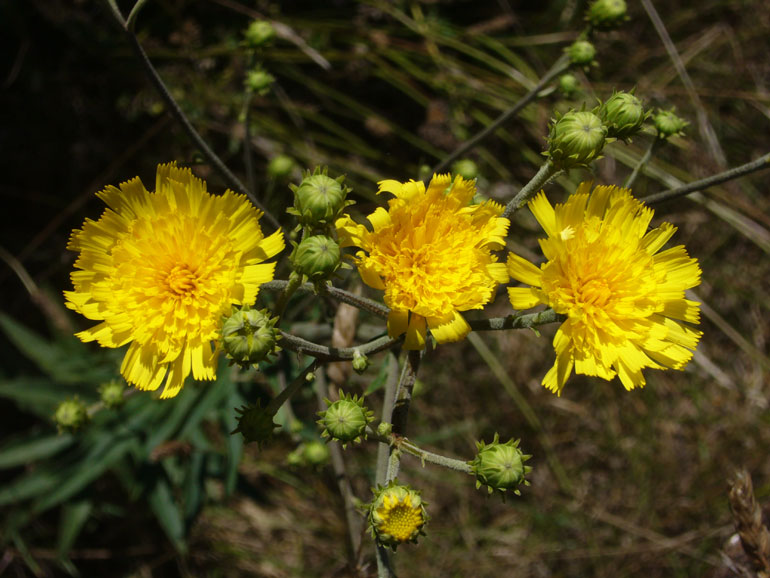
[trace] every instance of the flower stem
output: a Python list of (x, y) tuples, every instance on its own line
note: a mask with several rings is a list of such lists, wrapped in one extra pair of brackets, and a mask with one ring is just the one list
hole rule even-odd
[(538, 171), (532, 178), (517, 194), (506, 206), (501, 216), (504, 218), (510, 218), (510, 216), (524, 205), (549, 181), (560, 172), (549, 159), (542, 165)]
[[(325, 285), (321, 290), (322, 294), (329, 297), (366, 311), (374, 315), (384, 319), (388, 317), (390, 309), (382, 303), (363, 297), (354, 294), (330, 285)], [(259, 289), (272, 290), (283, 290), (289, 283), (289, 281), (283, 280), (275, 280), (262, 284)], [(312, 292), (316, 290), (312, 283), (305, 283), (298, 286), (295, 290), (305, 292)]]
[(192, 125), (166, 86), (136, 37), (123, 18), (114, 0), (106, 0), (111, 12), (128, 37), (130, 44), (146, 71), (153, 85), (168, 107), (171, 113), (181, 125), (187, 134), (213, 166), (221, 173), (227, 183), (239, 193), (246, 195), (256, 207), (262, 211), (267, 219), (277, 230), (280, 226), (277, 220), (230, 170), (219, 157), (208, 145)]
[(517, 114), (527, 105), (534, 100), (546, 85), (554, 78), (566, 70), (569, 66), (569, 57), (564, 53), (544, 75), (533, 88), (511, 107), (500, 115), (489, 125), (470, 139), (463, 143), (437, 165), (433, 168), (432, 173), (438, 173), (446, 168), (459, 157), (472, 149), (494, 132), (509, 119)]
[(687, 195), (696, 191), (704, 190), (712, 186), (736, 179), (754, 172), (770, 168), (770, 152), (753, 161), (689, 184), (671, 189), (639, 199), (647, 205), (655, 204)]
[(321, 362), (318, 360), (314, 360), (284, 389), (274, 398), (268, 404), (264, 410), (269, 414), (275, 414), (286, 401), (298, 391), (301, 387), (307, 383), (306, 377), (320, 366)]
[(631, 188), (639, 174), (648, 163), (651, 158), (654, 151), (665, 139), (663, 139), (656, 137), (650, 144), (647, 150), (634, 168), (632, 172), (626, 180), (623, 185), (624, 188)]
[(427, 462), (442, 466), (460, 472), (471, 474), (472, 470), (468, 462), (448, 457), (422, 449), (407, 439), (402, 437), (392, 435), (386, 436), (380, 436), (371, 426), (367, 426), (367, 437), (379, 442), (387, 447), (392, 446), (404, 453), (414, 456), (420, 459), (423, 465)]
[(353, 361), (357, 350), (360, 355), (374, 354), (391, 348), (402, 342), (403, 336), (396, 338), (390, 338), (387, 334), (362, 345), (346, 348), (337, 348), (324, 346), (281, 331), (282, 338), (280, 344), (285, 349), (310, 356), (326, 362), (337, 361)]
[(283, 314), (287, 304), (291, 297), (302, 284), (303, 276), (295, 272), (292, 272), (287, 283), (283, 286), (283, 290), (279, 297), (273, 314), (277, 317), (281, 317)]

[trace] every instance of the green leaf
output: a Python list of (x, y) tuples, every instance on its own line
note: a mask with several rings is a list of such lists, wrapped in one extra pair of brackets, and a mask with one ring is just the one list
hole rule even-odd
[(165, 476), (159, 475), (149, 494), (148, 499), (150, 505), (159, 523), (166, 533), (178, 551), (182, 553), (186, 552), (185, 533), (185, 529), (182, 516), (173, 498), (170, 486)]
[(367, 389), (364, 393), (364, 396), (367, 396), (383, 387), (386, 381), (388, 374), (388, 362), (386, 358), (383, 362), (378, 373), (376, 377), (372, 380)]
[(19, 377), (0, 381), (0, 397), (12, 399), (22, 408), (47, 420), (51, 419), (56, 408), (60, 403), (69, 397), (77, 395), (87, 402), (95, 399), (95, 393), (92, 388), (65, 386), (53, 383), (46, 378)]
[(205, 392), (198, 401), (191, 412), (178, 437), (182, 439), (198, 426), (210, 411), (216, 408), (224, 398), (228, 396), (235, 386), (230, 376), (231, 372), (231, 368), (224, 368), (219, 371), (216, 381), (212, 384), (205, 384)]
[(55, 434), (31, 437), (27, 436), (0, 447), (0, 469), (5, 469), (27, 464), (38, 460), (47, 458), (70, 446), (74, 441), (74, 437), (70, 434), (65, 433), (60, 435)]
[(228, 434), (226, 441), (227, 457), (227, 464), (225, 474), (225, 490), (227, 495), (231, 495), (235, 489), (237, 480), (238, 468), (243, 452), (243, 436), (239, 434), (237, 435), (228, 435), (237, 427), (237, 422), (235, 414), (235, 408), (240, 406), (246, 401), (234, 390), (229, 397), (225, 408), (221, 409), (221, 417), (223, 426)]
[(57, 555), (63, 559), (67, 557), (85, 523), (88, 519), (93, 508), (92, 500), (82, 499), (65, 504), (61, 510), (59, 527), (56, 547)]
[(33, 498), (41, 494), (47, 493), (55, 488), (60, 481), (59, 472), (54, 467), (50, 467), (35, 470), (19, 477), (9, 484), (0, 488), (0, 506)]
[(200, 451), (194, 451), (191, 456), (183, 491), (184, 501), (184, 516), (186, 528), (190, 528), (201, 509), (203, 504), (205, 476), (205, 468), (204, 468), (206, 457), (204, 453)]
[[(111, 438), (107, 438), (104, 443), (93, 448), (74, 466), (60, 472), (57, 480), (58, 484), (54, 490), (36, 502), (32, 509), (36, 514), (55, 506), (79, 492), (128, 453), (137, 442), (136, 438), (130, 438), (117, 441)], [(106, 452), (104, 446), (107, 446)]]

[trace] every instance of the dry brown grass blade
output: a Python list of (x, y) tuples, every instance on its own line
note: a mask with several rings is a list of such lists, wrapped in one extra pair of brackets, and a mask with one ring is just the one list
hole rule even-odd
[(762, 512), (755, 500), (750, 474), (745, 470), (740, 470), (734, 475), (728, 497), (733, 516), (736, 529), (740, 537), (743, 548), (759, 578), (770, 578), (770, 533), (762, 520)]

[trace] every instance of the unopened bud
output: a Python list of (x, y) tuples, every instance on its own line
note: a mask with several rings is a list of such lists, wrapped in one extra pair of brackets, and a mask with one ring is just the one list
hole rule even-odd
[(58, 427), (59, 433), (68, 432), (74, 432), (80, 429), (87, 424), (90, 420), (85, 404), (79, 398), (75, 397), (59, 403), (54, 415), (54, 419)]
[(598, 116), (592, 112), (571, 110), (553, 121), (548, 140), (549, 147), (547, 152), (545, 153), (558, 168), (563, 169), (586, 165), (599, 158), (605, 144), (607, 130)]
[(248, 27), (244, 33), (244, 37), (246, 42), (249, 46), (254, 48), (262, 46), (274, 38), (276, 32), (270, 22), (262, 20), (254, 20)]
[(222, 336), (223, 348), (228, 358), (245, 368), (265, 360), (272, 354), (281, 351), (277, 344), (280, 334), (276, 328), (277, 318), (272, 318), (267, 310), (257, 310), (244, 306), (240, 309), (234, 308), (232, 315), (225, 319), (222, 328)]
[(100, 398), (105, 407), (112, 409), (116, 409), (122, 406), (125, 402), (125, 396), (124, 398), (125, 388), (121, 382), (116, 381), (112, 381), (102, 384), (99, 389)]
[(596, 50), (593, 44), (587, 40), (579, 39), (569, 46), (566, 50), (570, 60), (570, 63), (576, 66), (587, 67), (593, 64), (596, 54)]
[(266, 408), (261, 408), (261, 400), (254, 404), (250, 404), (235, 410), (238, 414), (238, 425), (230, 434), (241, 433), (246, 442), (257, 442), (259, 446), (272, 439), (275, 429), (281, 426), (273, 422), (274, 413), (269, 413)]
[(306, 236), (295, 249), (291, 257), (292, 262), (296, 271), (306, 276), (312, 281), (327, 279), (339, 268), (341, 261), (340, 246), (331, 238), (324, 235)]
[(273, 157), (268, 164), (267, 169), (268, 175), (274, 178), (284, 178), (289, 176), (295, 167), (295, 160), (286, 155), (278, 155)]
[(676, 115), (673, 109), (668, 111), (660, 110), (653, 116), (653, 123), (658, 133), (659, 138), (666, 139), (672, 136), (684, 136), (684, 130), (689, 124), (688, 122)]
[(317, 423), (323, 428), (322, 435), (341, 442), (345, 449), (347, 442), (360, 442), (362, 437), (366, 437), (366, 426), (373, 421), (374, 414), (363, 404), (363, 398), (355, 395), (343, 394), (339, 400), (333, 402), (326, 400), (328, 408), (318, 414), (320, 418)]
[(477, 479), (476, 488), (487, 485), (490, 494), (496, 490), (502, 492), (512, 490), (514, 494), (521, 495), (518, 488), (521, 484), (530, 485), (524, 478), (533, 468), (523, 465), (525, 461), (529, 460), (532, 456), (523, 454), (519, 447), (519, 440), (510, 440), (503, 444), (499, 443), (499, 437), (496, 432), (492, 443), (486, 444), (482, 441), (477, 442), (477, 455), (474, 460), (469, 463)]
[(349, 189), (342, 184), (345, 177), (331, 178), (325, 172), (317, 168), (313, 174), (306, 174), (299, 186), (290, 185), (294, 193), (294, 206), (286, 211), (297, 216), (301, 224), (314, 226), (321, 225), (332, 225), (343, 209), (352, 202), (345, 201)]
[(607, 128), (607, 137), (626, 140), (638, 133), (649, 114), (645, 111), (641, 101), (634, 94), (627, 92), (616, 92), (600, 106), (599, 115)]
[(618, 27), (624, 22), (628, 20), (626, 2), (623, 0), (595, 0), (589, 7), (586, 17), (592, 27), (599, 30), (610, 30)]

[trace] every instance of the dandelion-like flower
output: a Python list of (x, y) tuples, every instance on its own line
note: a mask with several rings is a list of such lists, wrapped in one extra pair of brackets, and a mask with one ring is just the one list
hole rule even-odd
[(86, 220), (82, 228), (73, 232), (67, 248), (80, 253), (71, 276), (75, 291), (65, 291), (67, 307), (101, 323), (76, 335), (84, 341), (96, 341), (103, 347), (119, 347), (131, 343), (121, 365), (121, 373), (128, 382), (143, 390), (156, 390), (163, 384), (162, 398), (176, 396), (190, 372), (198, 380), (211, 380), (215, 377), (218, 349), (212, 345), (218, 339), (223, 317), (230, 313), (232, 304), (253, 305), (260, 285), (273, 279), (275, 263), (263, 263), (284, 249), (281, 230), (265, 238), (258, 222), (262, 213), (253, 207), (245, 197), (228, 190), (221, 197), (207, 193), (205, 182), (195, 177), (189, 169), (177, 168), (174, 163), (158, 166), (155, 192), (148, 192), (137, 177), (117, 187), (110, 186), (96, 195), (109, 206), (98, 221)]
[(347, 215), (337, 220), (336, 225), (342, 246), (356, 246), (361, 248), (355, 259), (360, 275), (366, 284), (385, 291), (384, 300), (391, 310), (388, 319), (388, 333), (392, 338), (406, 333), (404, 348), (421, 350), (425, 345), (428, 328), (438, 343), (457, 341), (465, 337), (471, 329), (459, 312), (480, 308), (493, 299), (498, 284), (508, 281), (505, 267), (491, 251), (503, 248), (509, 220), (499, 217), (504, 208), (493, 200), (470, 205), (475, 192), (475, 182), (447, 175), (434, 175), (427, 189), (422, 182), (386, 180), (379, 183), (379, 192), (389, 192), (396, 196), (389, 201), (389, 209), (379, 208), (368, 217), (373, 229), (357, 224)]
[(369, 505), (369, 523), (372, 534), (380, 544), (396, 549), (398, 545), (408, 542), (416, 542), (420, 534), (424, 534), (423, 528), (427, 520), (425, 504), (422, 500), (419, 492), (392, 480), (388, 485), (374, 489), (374, 499)]
[(532, 286), (509, 288), (509, 296), (514, 309), (525, 309), (544, 303), (567, 317), (553, 339), (557, 360), (541, 382), (547, 388), (559, 394), (572, 371), (609, 380), (617, 375), (626, 389), (645, 386), (642, 368), (682, 369), (691, 358), (701, 334), (686, 324), (699, 322), (699, 303), (686, 299), (685, 290), (699, 284), (701, 271), (695, 258), (690, 258), (682, 245), (660, 251), (677, 229), (668, 223), (647, 231), (654, 211), (632, 197), (629, 190), (611, 186), (598, 186), (590, 193), (591, 183), (582, 183), (566, 203), (552, 206), (542, 191), (528, 205), (549, 237), (539, 242), (547, 261), (539, 267), (512, 253), (508, 257), (508, 270), (512, 278)]

